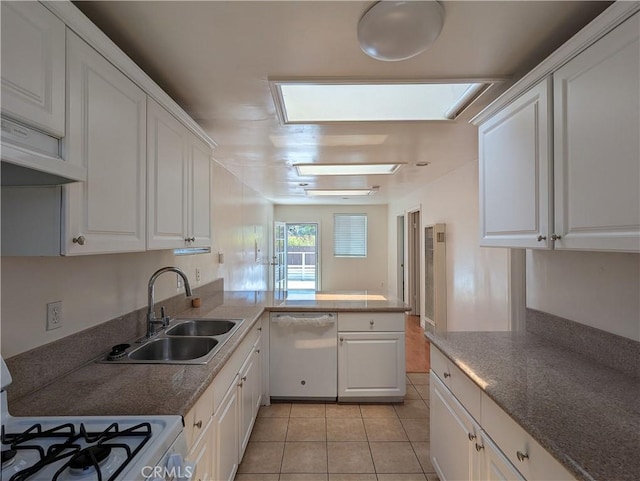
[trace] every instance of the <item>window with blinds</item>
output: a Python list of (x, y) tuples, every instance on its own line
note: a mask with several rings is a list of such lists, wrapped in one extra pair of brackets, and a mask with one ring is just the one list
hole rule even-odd
[(334, 257), (367, 257), (367, 214), (334, 214)]

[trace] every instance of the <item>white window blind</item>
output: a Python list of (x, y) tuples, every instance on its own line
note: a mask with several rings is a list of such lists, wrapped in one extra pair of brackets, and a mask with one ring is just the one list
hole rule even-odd
[(367, 257), (367, 214), (334, 214), (334, 257)]

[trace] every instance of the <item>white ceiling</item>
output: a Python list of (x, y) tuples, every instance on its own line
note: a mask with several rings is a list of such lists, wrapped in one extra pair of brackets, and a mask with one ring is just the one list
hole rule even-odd
[[(373, 2), (369, 1), (148, 1), (126, 2), (118, 1), (76, 2), (77, 6), (137, 63), (203, 127), (218, 144), (213, 157), (251, 187), (276, 203), (328, 203), (305, 197), (300, 182), (309, 183), (308, 188), (364, 188), (379, 185), (381, 190), (371, 197), (334, 200), (340, 203), (383, 203), (434, 180), (477, 157), (477, 129), (468, 123), (469, 118), (507, 86), (489, 91), (454, 122), (400, 122), (330, 125), (280, 125), (267, 79), (314, 78), (429, 79), (488, 77), (508, 77), (514, 80), (533, 67), (608, 6), (611, 2), (443, 1), (446, 14), (443, 32), (432, 48), (409, 60), (387, 63), (370, 58), (360, 51), (356, 38), (357, 21)], [(404, 162), (408, 163), (394, 176), (299, 177), (291, 164), (299, 162)], [(354, 134), (364, 145), (332, 145), (353, 140)], [(367, 145), (373, 138), (379, 142), (385, 135), (383, 144)], [(416, 162), (430, 162), (427, 167), (415, 167)]]

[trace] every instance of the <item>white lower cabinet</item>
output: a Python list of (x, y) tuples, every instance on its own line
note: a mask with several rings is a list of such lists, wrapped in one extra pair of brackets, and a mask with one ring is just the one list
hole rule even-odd
[(347, 401), (402, 400), (406, 392), (404, 313), (368, 312), (366, 313), (338, 313), (338, 399)]
[(480, 474), (479, 479), (490, 481), (523, 481), (524, 479), (521, 474), (517, 471), (495, 444), (487, 435), (484, 431), (481, 434), (481, 439), (482, 461), (480, 467)]
[(239, 422), (239, 461), (243, 456), (246, 448), (253, 428), (262, 397), (262, 367), (260, 361), (260, 344), (261, 338), (259, 338), (254, 345), (240, 371), (238, 385), (240, 405)]
[(213, 410), (213, 388), (211, 385), (199, 399), (191, 410), (184, 416), (185, 434), (188, 450), (186, 460), (196, 466), (191, 481), (208, 481), (212, 479), (211, 473), (212, 463), (212, 442), (213, 424), (212, 420)]
[(435, 374), (431, 371), (430, 378), (430, 439), (432, 463), (442, 481), (456, 481), (475, 480), (479, 479), (479, 452), (475, 445), (480, 446), (480, 427), (464, 408), (454, 397)]
[(338, 399), (345, 399), (403, 397), (406, 390), (405, 367), (404, 332), (382, 332), (378, 333), (360, 332), (340, 332), (338, 346)]
[[(455, 366), (432, 344), (431, 351), (430, 396), (430, 437), (431, 461), (441, 481), (567, 481), (575, 479), (570, 473), (483, 392), (480, 399), (464, 384), (451, 382), (466, 375)], [(466, 402), (471, 403), (472, 409), (467, 408)]]
[(259, 321), (245, 339), (213, 382), (214, 389), (213, 400), (214, 407), (212, 453), (213, 464), (212, 469), (212, 479), (216, 481), (233, 481), (250, 437), (262, 398), (262, 375), (261, 322)]
[(261, 320), (252, 329), (193, 407), (184, 417), (185, 433), (188, 449), (187, 461), (196, 464), (195, 474), (191, 477), (192, 481), (233, 481), (250, 437), (262, 398), (262, 377)]
[(213, 423), (211, 419), (210, 419), (204, 430), (203, 434), (197, 443), (190, 451), (187, 457), (187, 461), (192, 463), (195, 465), (195, 469), (192, 474), (191, 481), (209, 481), (214, 479), (211, 472), (212, 462), (212, 425)]
[(232, 481), (237, 471), (240, 460), (238, 453), (239, 441), (239, 431), (238, 427), (239, 409), (238, 389), (236, 387), (240, 376), (236, 376), (232, 385), (227, 392), (214, 417), (213, 426), (214, 433), (212, 446), (213, 454), (213, 480), (218, 481)]

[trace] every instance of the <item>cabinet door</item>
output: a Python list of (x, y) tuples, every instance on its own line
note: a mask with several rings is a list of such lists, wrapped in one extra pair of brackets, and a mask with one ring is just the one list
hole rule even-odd
[(256, 417), (260, 401), (262, 388), (261, 383), (261, 367), (259, 352), (259, 344), (253, 347), (240, 371), (239, 394), (240, 403), (239, 444), (239, 461), (241, 461), (250, 437)]
[(555, 249), (572, 249), (640, 252), (640, 144), (637, 136), (640, 129), (640, 13), (635, 15), (554, 73), (554, 117), (555, 233), (561, 237), (555, 243)]
[(146, 106), (146, 94), (129, 79), (75, 34), (68, 30), (67, 35), (68, 103), (67, 112), (67, 135), (64, 140), (68, 162), (85, 167), (88, 181), (65, 186), (66, 215), (62, 246), (66, 255), (140, 251), (145, 251), (145, 222)]
[(481, 461), (481, 472), (480, 479), (488, 481), (525, 481), (525, 479), (507, 459), (499, 449), (483, 431), (481, 437), (482, 454)]
[(195, 463), (195, 470), (190, 479), (193, 481), (209, 481), (214, 479), (211, 474), (212, 462), (212, 427), (213, 423), (209, 421), (202, 436), (199, 441), (190, 452), (187, 457), (187, 461)]
[(169, 249), (185, 247), (187, 235), (188, 187), (188, 131), (178, 120), (153, 100), (149, 99), (148, 106), (148, 157), (147, 168), (148, 190), (148, 226), (147, 249)]
[(21, 2), (3, 1), (1, 4), (2, 114), (38, 128), (59, 138), (64, 137), (65, 131), (65, 24), (38, 2)]
[(221, 403), (219, 408), (214, 415), (213, 462), (213, 479), (217, 481), (233, 481), (239, 464), (239, 436), (238, 429), (239, 407), (238, 390), (239, 378), (237, 375), (231, 386), (225, 395)]
[(211, 150), (209, 146), (191, 134), (189, 149), (190, 158), (189, 219), (188, 237), (192, 240), (187, 244), (191, 247), (210, 247), (212, 242), (211, 223), (211, 187), (212, 179)]
[(338, 347), (338, 395), (339, 399), (352, 398), (401, 397), (405, 395), (406, 388), (405, 373), (405, 337), (403, 332), (381, 332), (377, 333), (357, 332), (340, 332)]
[(551, 138), (550, 93), (551, 78), (543, 81), (498, 113), (479, 128), (479, 187), (480, 233), (482, 246), (495, 246), (544, 249), (550, 247), (551, 205), (550, 201), (551, 183)]
[(445, 386), (432, 371), (430, 377), (430, 431), (431, 461), (439, 476), (442, 481), (469, 481), (479, 479), (480, 459), (480, 454), (482, 447), (480, 436), (480, 428), (457, 400), (453, 397)]

